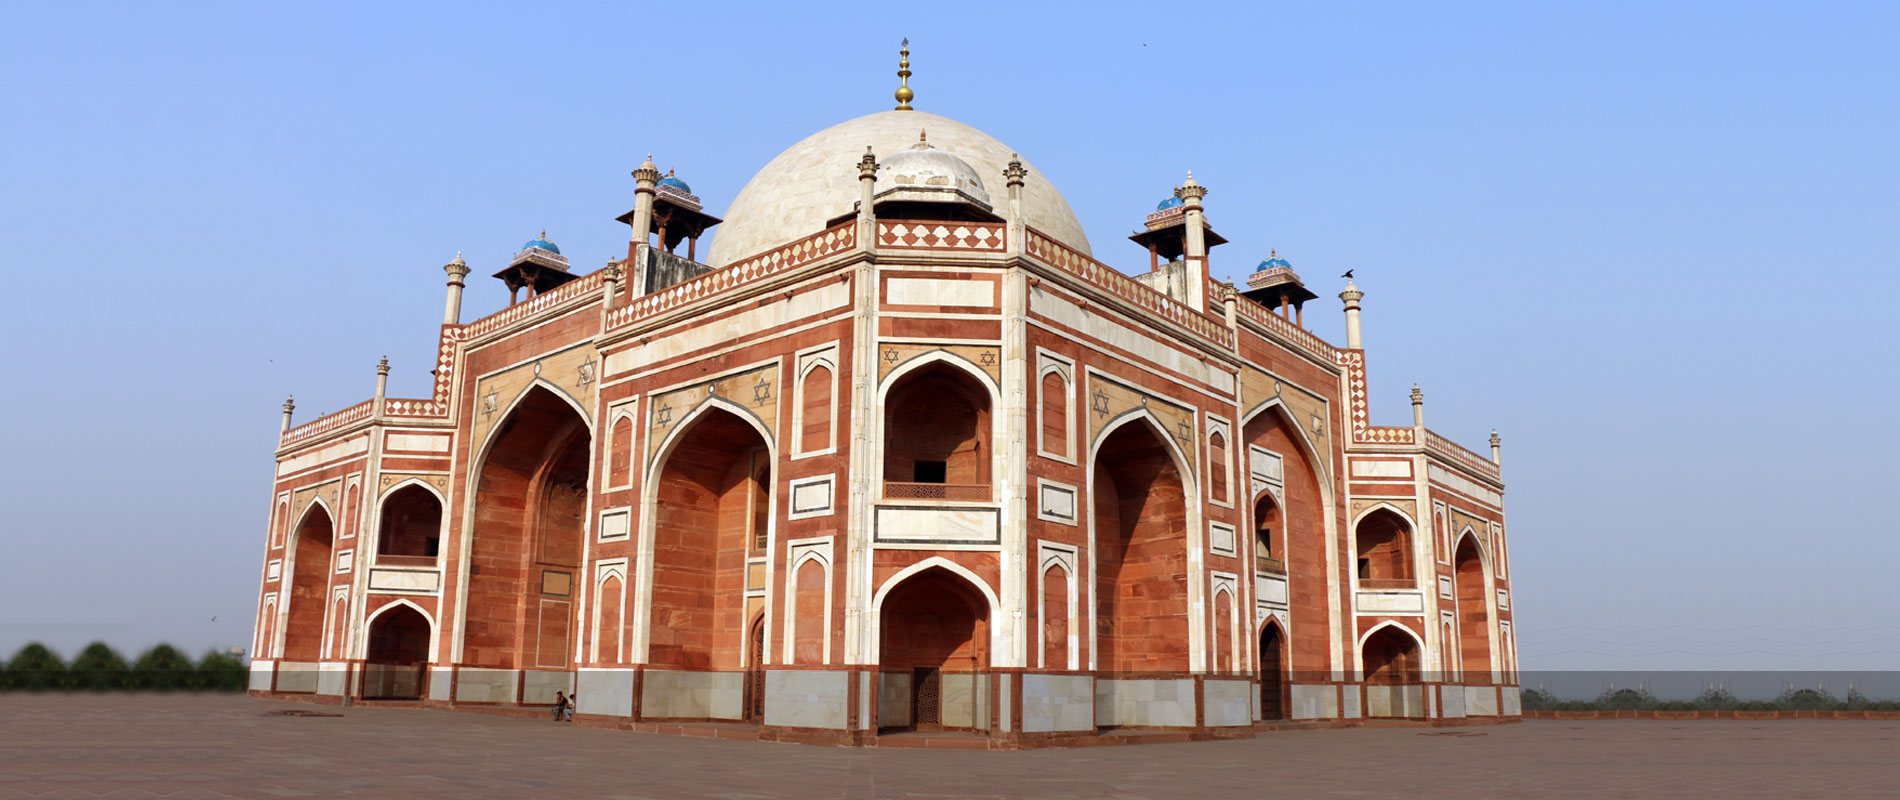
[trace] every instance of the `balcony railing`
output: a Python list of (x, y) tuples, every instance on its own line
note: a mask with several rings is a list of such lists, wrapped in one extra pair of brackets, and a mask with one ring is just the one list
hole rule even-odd
[(1362, 578), (1358, 581), (1360, 590), (1408, 590), (1417, 588), (1417, 581), (1410, 578)]
[(980, 484), (920, 483), (887, 481), (884, 484), (884, 497), (888, 500), (939, 500), (981, 502), (990, 502), (992, 494), (990, 484)]
[(1285, 564), (1282, 559), (1256, 555), (1256, 570), (1260, 572), (1269, 573), (1283, 576), (1287, 574)]

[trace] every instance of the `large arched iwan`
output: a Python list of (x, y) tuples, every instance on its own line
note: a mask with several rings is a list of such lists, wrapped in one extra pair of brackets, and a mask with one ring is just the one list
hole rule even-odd
[(770, 457), (766, 442), (751, 424), (723, 408), (713, 407), (690, 419), (665, 457), (654, 486), (654, 524), (649, 665), (698, 670), (741, 670), (746, 606), (745, 591), (748, 534), (770, 504), (770, 484), (759, 485), (763, 472), (756, 467)]
[[(1326, 571), (1325, 503), (1318, 472), (1299, 432), (1288, 420), (1279, 406), (1263, 409), (1245, 423), (1242, 434), (1245, 446), (1262, 448), (1281, 456), (1283, 471), (1283, 500), (1275, 505), (1270, 498), (1264, 510), (1257, 502), (1249, 511), (1256, 515), (1266, 510), (1276, 511), (1268, 521), (1273, 561), (1263, 561), (1256, 550), (1256, 568), (1263, 571), (1323, 577)], [(1289, 661), (1286, 670), (1299, 675), (1326, 676), (1329, 672), (1329, 624), (1317, 619), (1287, 632)], [(1292, 608), (1323, 610), (1328, 607), (1326, 580), (1297, 580), (1288, 582), (1289, 602)], [(1250, 520), (1257, 537), (1263, 519)]]
[(1457, 612), (1462, 679), (1465, 684), (1488, 684), (1492, 682), (1490, 619), (1487, 600), (1490, 590), (1485, 575), (1483, 560), (1476, 535), (1465, 535), (1460, 538), (1454, 557), (1454, 577), (1457, 600)]
[(370, 621), (367, 633), (363, 673), (362, 693), (365, 698), (418, 699), (423, 691), (431, 637), (431, 624), (425, 616), (407, 603), (397, 603), (382, 610)]
[(321, 659), (325, 629), (326, 606), (329, 602), (329, 583), (335, 536), (334, 520), (323, 505), (317, 504), (308, 510), (295, 531), (293, 544), (294, 552), (282, 654), (282, 660), (293, 662), (315, 662)]
[(591, 434), (585, 421), (569, 403), (538, 385), (530, 389), (499, 426), (479, 468), (464, 629), (463, 664), (488, 667), (564, 669), (570, 667), (574, 607), (587, 501)]
[(1121, 425), (1103, 441), (1094, 458), (1093, 491), (1096, 598), (1096, 669), (1109, 676), (1157, 672), (1178, 673), (1190, 670), (1189, 655), (1185, 493), (1183, 480), (1166, 444), (1152, 424), (1136, 421)]
[(879, 609), (880, 726), (889, 728), (987, 728), (987, 715), (983, 710), (984, 693), (975, 689), (977, 678), (989, 668), (989, 608), (985, 597), (963, 577), (937, 566), (913, 574), (888, 592)]

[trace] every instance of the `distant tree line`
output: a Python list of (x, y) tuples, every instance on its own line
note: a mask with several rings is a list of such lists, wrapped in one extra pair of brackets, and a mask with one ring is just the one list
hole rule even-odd
[(1522, 693), (1522, 707), (1528, 711), (1900, 711), (1900, 700), (1872, 700), (1851, 686), (1844, 696), (1836, 696), (1824, 689), (1788, 689), (1772, 700), (1741, 700), (1724, 688), (1713, 687), (1691, 700), (1663, 700), (1642, 688), (1609, 689), (1590, 700), (1564, 700), (1544, 689), (1525, 689)]
[(69, 663), (41, 643), (29, 643), (0, 665), (0, 691), (243, 691), (248, 685), (248, 667), (236, 656), (212, 650), (195, 662), (175, 647), (163, 643), (151, 648), (130, 661), (101, 641), (86, 646)]

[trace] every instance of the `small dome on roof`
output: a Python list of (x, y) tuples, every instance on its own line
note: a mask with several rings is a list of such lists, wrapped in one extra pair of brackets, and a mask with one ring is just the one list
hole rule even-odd
[(1269, 258), (1260, 262), (1256, 268), (1256, 272), (1263, 272), (1272, 269), (1278, 268), (1291, 269), (1290, 262), (1277, 256), (1277, 248), (1270, 252)]
[(918, 141), (910, 147), (887, 158), (880, 166), (880, 171), (888, 175), (895, 186), (931, 189), (951, 189), (960, 191), (988, 205), (990, 199), (979, 175), (971, 165), (958, 156), (929, 144), (925, 133), (920, 133)]
[(688, 194), (692, 193), (689, 185), (674, 174), (673, 170), (669, 169), (668, 173), (657, 182), (657, 186), (670, 187)]
[(1180, 198), (1170, 195), (1158, 203), (1156, 207), (1156, 211), (1162, 211), (1182, 206), (1183, 202)]
[(522, 246), (521, 250), (537, 249), (546, 251), (557, 255), (561, 252), (558, 247), (548, 239), (544, 229), (538, 237), (527, 242)]

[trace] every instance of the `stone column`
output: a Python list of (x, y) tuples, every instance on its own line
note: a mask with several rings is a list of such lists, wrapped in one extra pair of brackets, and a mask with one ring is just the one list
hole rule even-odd
[(465, 286), (465, 278), (471, 271), (459, 251), (454, 259), (443, 267), (448, 276), (447, 285), (447, 295), (443, 325), (458, 325), (461, 311), (463, 290)]
[(1027, 172), (1018, 155), (1012, 153), (1012, 158), (1004, 170), (1006, 182), (1007, 202), (1006, 250), (1009, 255), (1020, 255), (1023, 250), (1026, 233), (1026, 224), (1022, 210), (1022, 193)]
[(1494, 464), (1501, 467), (1501, 439), (1497, 431), (1493, 429), (1490, 434), (1489, 441), (1491, 452), (1491, 457)]
[(1362, 343), (1360, 317), (1361, 303), (1364, 294), (1349, 277), (1347, 287), (1338, 295), (1343, 302), (1346, 317), (1347, 335), (1347, 348), (1352, 349), (1362, 349)]
[(280, 427), (280, 435), (287, 432), (291, 426), (294, 409), (294, 396), (287, 396), (282, 406), (282, 419)]
[(1411, 390), (1410, 397), (1413, 411), (1414, 427), (1420, 432), (1422, 444), (1422, 435), (1425, 427), (1422, 390), (1415, 383)]
[(860, 197), (857, 210), (859, 247), (863, 252), (873, 252), (876, 248), (876, 226), (874, 208), (875, 182), (879, 166), (871, 147), (867, 146), (864, 154), (858, 163), (859, 175)]
[(1207, 260), (1208, 254), (1205, 235), (1205, 220), (1202, 202), (1207, 190), (1195, 181), (1190, 170), (1185, 183), (1175, 192), (1185, 205), (1185, 271), (1182, 301), (1194, 309), (1201, 311), (1206, 311), (1205, 285), (1207, 277)]

